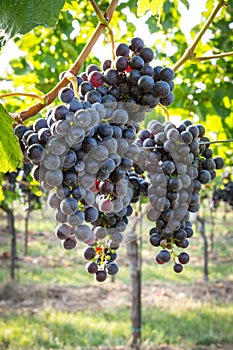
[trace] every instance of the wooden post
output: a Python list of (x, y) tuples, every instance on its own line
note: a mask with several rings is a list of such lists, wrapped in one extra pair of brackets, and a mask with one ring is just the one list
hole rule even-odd
[(27, 193), (28, 199), (28, 206), (25, 219), (25, 224), (24, 241), (24, 250), (23, 254), (25, 257), (28, 253), (28, 238), (29, 230), (28, 230), (30, 214), (33, 208), (31, 204), (31, 193), (29, 192)]
[(208, 282), (209, 278), (208, 263), (208, 242), (205, 230), (205, 219), (198, 216), (198, 221), (200, 222), (200, 226), (199, 230), (204, 242), (204, 268), (203, 266), (204, 278), (203, 276), (204, 281)]
[[(132, 295), (131, 312), (132, 331), (131, 332), (131, 347), (136, 350), (139, 350), (141, 345), (141, 329), (142, 325), (141, 300), (141, 279), (142, 257), (141, 253), (142, 251), (142, 221), (144, 216), (150, 207), (149, 203), (142, 212), (141, 207), (141, 202), (139, 202), (139, 208), (135, 215), (130, 224), (131, 229), (128, 234), (127, 241), (127, 245), (128, 255), (130, 263), (130, 271)], [(139, 231), (139, 238), (136, 232), (136, 228), (138, 223), (140, 224)]]
[(130, 262), (130, 270), (132, 294), (131, 319), (132, 324), (131, 339), (131, 347), (135, 349), (140, 349), (141, 339), (141, 267), (139, 263), (139, 248), (138, 239), (137, 235), (135, 231), (131, 231), (128, 235), (129, 242), (127, 246), (128, 250), (128, 255)]
[(14, 219), (14, 215), (13, 210), (3, 203), (2, 203), (0, 207), (2, 208), (2, 210), (6, 212), (7, 216), (8, 227), (9, 229), (11, 240), (11, 245), (10, 264), (10, 277), (13, 281), (15, 278), (15, 263), (17, 254), (16, 243), (16, 233)]
[(214, 249), (214, 237), (215, 227), (214, 208), (212, 207), (210, 207), (210, 214), (211, 226), (210, 241), (210, 252), (213, 253)]

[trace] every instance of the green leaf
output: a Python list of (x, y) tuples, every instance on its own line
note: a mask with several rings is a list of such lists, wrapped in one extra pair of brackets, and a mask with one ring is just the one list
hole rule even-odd
[(0, 160), (1, 158), (0, 167), (0, 172), (5, 173), (8, 171), (15, 171), (17, 167), (21, 167), (23, 156), (17, 139), (13, 133), (13, 129), (12, 125), (14, 121), (11, 117), (6, 111), (0, 103), (0, 122), (1, 126), (0, 137)]
[(181, 0), (181, 2), (185, 5), (188, 10), (189, 8), (189, 4), (188, 0)]
[(160, 17), (162, 12), (163, 4), (164, 0), (138, 0), (138, 8), (137, 12), (138, 16), (142, 16), (143, 15), (148, 11), (150, 10), (153, 16), (154, 15), (158, 15), (159, 19)]
[(39, 25), (47, 26), (51, 27), (54, 26), (58, 18), (60, 12), (64, 4), (65, 0), (42, 0), (38, 1), (26, 0), (11, 0), (7, 1), (3, 0), (0, 0), (0, 9), (1, 7), (0, 16), (0, 48), (4, 45), (8, 39), (18, 34), (24, 34), (28, 32), (35, 27)]

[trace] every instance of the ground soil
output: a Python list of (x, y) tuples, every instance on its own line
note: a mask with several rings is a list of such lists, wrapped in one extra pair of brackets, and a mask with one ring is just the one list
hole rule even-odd
[[(36, 286), (25, 285), (10, 281), (0, 286), (0, 314), (6, 314), (14, 310), (14, 312), (25, 312), (34, 314), (46, 305), (61, 310), (65, 310), (75, 312), (90, 308), (94, 308), (100, 311), (112, 306), (112, 300), (114, 300), (116, 306), (122, 304), (126, 307), (130, 307), (130, 287), (118, 282), (114, 282), (114, 289), (111, 284), (100, 286), (86, 286), (82, 287), (60, 286), (44, 286), (40, 285)], [(220, 281), (215, 283), (197, 283), (194, 285), (177, 285), (173, 284), (171, 289), (171, 285), (163, 283), (152, 283), (149, 288), (143, 288), (142, 295), (144, 305), (154, 305), (158, 306), (162, 303), (166, 303), (172, 295), (174, 303), (180, 303), (181, 298), (189, 297), (192, 303), (204, 303), (212, 300), (216, 300), (220, 303), (233, 303), (233, 283)], [(233, 350), (233, 344), (216, 344), (208, 346), (197, 346), (191, 349), (180, 347), (163, 345), (156, 347), (142, 347), (141, 350)], [(132, 350), (132, 348), (122, 347), (117, 347), (111, 348), (101, 347), (97, 350)], [(87, 350), (95, 350), (91, 348)]]

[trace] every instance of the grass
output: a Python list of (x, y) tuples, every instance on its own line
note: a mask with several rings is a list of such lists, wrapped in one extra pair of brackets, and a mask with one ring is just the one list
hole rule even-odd
[[(221, 343), (233, 343), (233, 303), (226, 304), (214, 299), (205, 302), (192, 300), (189, 295), (182, 295), (183, 285), (193, 286), (203, 280), (203, 241), (198, 233), (191, 239), (189, 249), (191, 260), (182, 273), (178, 274), (173, 273), (171, 263), (160, 267), (154, 263), (154, 256), (157, 250), (148, 244), (147, 238), (143, 238), (142, 260), (142, 284), (149, 294), (151, 286), (154, 282), (170, 284), (171, 292), (167, 298), (161, 299), (161, 304), (156, 303), (157, 294), (151, 297), (150, 301), (142, 300), (143, 305), (142, 312), (143, 319), (142, 338), (144, 344), (178, 344), (187, 346), (216, 344)], [(114, 307), (114, 298), (111, 308), (102, 305), (102, 299), (96, 300), (96, 305), (88, 307), (82, 311), (64, 310), (45, 304), (34, 311), (16, 310), (10, 309), (0, 317), (0, 350), (45, 350), (54, 349), (65, 350), (90, 349), (90, 347), (124, 345), (129, 342), (131, 330), (129, 299)], [(81, 256), (82, 245), (75, 251), (68, 252), (63, 250), (53, 233), (54, 225), (39, 213), (34, 212), (30, 224), (29, 248), (27, 259), (17, 261), (17, 279), (20, 283), (30, 285), (87, 287), (96, 286), (96, 282), (85, 272), (85, 263)], [(215, 237), (214, 252), (210, 254), (209, 265), (209, 273), (210, 283), (221, 281), (233, 282), (232, 246), (233, 242), (233, 217), (232, 212), (228, 212), (224, 221), (222, 210), (215, 214)], [(126, 247), (122, 246), (119, 252), (118, 260), (120, 267), (119, 274), (115, 280), (127, 288), (131, 285)], [(23, 223), (22, 215), (17, 219), (18, 243), (18, 256), (22, 256), (23, 247), (22, 240)], [(2, 267), (0, 271), (0, 282), (2, 283), (8, 279), (9, 272), (7, 261), (2, 260)], [(9, 251), (9, 246), (4, 238), (4, 244), (0, 245), (0, 256), (5, 251)], [(180, 286), (181, 299), (174, 294), (172, 288), (176, 285)], [(143, 232), (148, 233), (148, 224), (145, 219), (143, 226)], [(207, 218), (206, 232), (210, 232), (211, 228), (208, 215)], [(110, 293), (115, 284), (109, 285), (107, 289)]]
[[(77, 312), (58, 311), (49, 308), (45, 308), (34, 315), (18, 313), (11, 313), (0, 321), (0, 349), (21, 350), (60, 349), (65, 349), (69, 350), (74, 349), (78, 346), (83, 349), (87, 349), (91, 346), (110, 346), (123, 345), (127, 343), (130, 337), (130, 327), (129, 310), (122, 308), (107, 310), (99, 313), (97, 309)], [(153, 308), (153, 313), (149, 307), (143, 309), (143, 343), (158, 345), (162, 343), (171, 344), (181, 344), (184, 346), (191, 346), (194, 344), (208, 345), (214, 343), (229, 343), (233, 342), (233, 333), (232, 324), (233, 306), (226, 308), (215, 305), (214, 310), (212, 305), (206, 304), (198, 307), (190, 305), (182, 308)]]

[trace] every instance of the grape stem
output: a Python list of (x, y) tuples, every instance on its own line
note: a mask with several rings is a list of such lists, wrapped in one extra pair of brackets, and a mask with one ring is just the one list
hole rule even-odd
[(219, 11), (220, 11), (222, 7), (226, 5), (226, 1), (222, 0), (221, 0), (213, 10), (201, 30), (196, 37), (193, 42), (187, 49), (182, 56), (176, 63), (173, 67), (173, 70), (176, 71), (184, 64), (187, 60), (195, 58), (195, 54), (194, 52), (196, 48), (196, 47), (207, 30)]
[(99, 7), (96, 3), (95, 0), (92, 0), (90, 1), (95, 11), (100, 23), (104, 24), (106, 26), (108, 34), (107, 32), (107, 34), (109, 37), (111, 43), (112, 49), (112, 58), (113, 62), (115, 60), (114, 47), (114, 40), (113, 33), (111, 29), (108, 24), (109, 24), (108, 20), (105, 17), (105, 16)]
[(108, 26), (108, 21), (105, 17), (103, 13), (100, 9), (98, 5), (96, 4), (95, 0), (90, 0), (90, 2), (95, 11), (98, 18), (99, 22), (105, 25), (106, 26)]
[(78, 85), (77, 79), (75, 75), (68, 71), (68, 72), (65, 73), (65, 77), (72, 83), (75, 96), (78, 98), (79, 98)]
[[(97, 27), (92, 36), (85, 46), (80, 54), (70, 69), (69, 72), (74, 75), (77, 75), (79, 71), (98, 39), (110, 22), (114, 12), (119, 0), (112, 0), (108, 7), (104, 13), (104, 17), (106, 20), (106, 25), (100, 22)], [(38, 113), (45, 107), (53, 102), (57, 96), (60, 89), (64, 87), (69, 83), (69, 79), (64, 76), (62, 80), (48, 93), (44, 97), (44, 101), (31, 106), (27, 109), (20, 112), (17, 116), (12, 117), (16, 119), (23, 121), (22, 122), (34, 116)]]
[(214, 55), (204, 56), (195, 57), (194, 60), (201, 61), (215, 59), (222, 58), (230, 56), (233, 56), (233, 51), (229, 51), (231, 52), (226, 52)]
[(0, 94), (0, 99), (7, 97), (16, 96), (23, 96), (39, 99), (43, 104), (45, 101), (44, 96), (40, 96), (36, 94), (30, 93), (17, 92), (14, 92), (10, 93)]
[(169, 113), (167, 108), (160, 103), (158, 104), (160, 108), (161, 108), (165, 115), (165, 121), (169, 121), (170, 119)]

